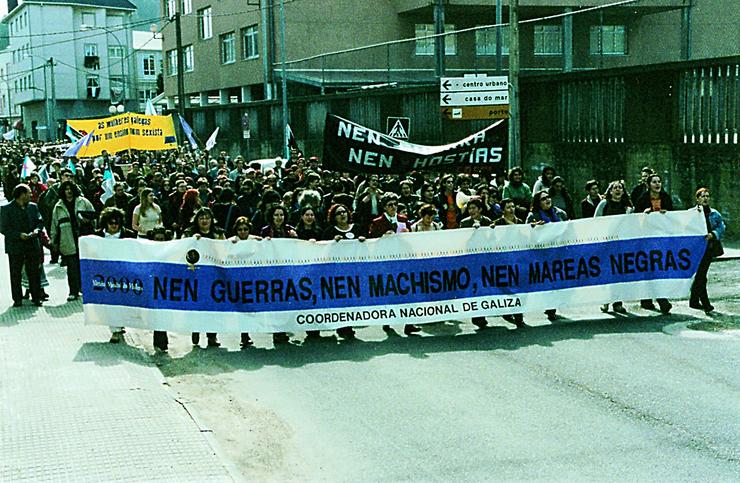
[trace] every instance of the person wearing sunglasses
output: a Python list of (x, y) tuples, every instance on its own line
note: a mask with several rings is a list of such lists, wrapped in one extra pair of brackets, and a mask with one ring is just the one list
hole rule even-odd
[[(137, 233), (123, 226), (123, 221), (125, 217), (125, 213), (122, 209), (115, 207), (108, 207), (102, 210), (99, 219), (99, 229), (94, 232), (95, 235), (107, 239), (130, 239), (137, 238)], [(110, 343), (120, 343), (123, 339), (124, 328), (110, 326), (111, 333)]]
[[(548, 191), (543, 190), (534, 194), (529, 213), (525, 222), (534, 226), (555, 222), (567, 221), (568, 217), (565, 211), (553, 205), (552, 199)], [(554, 321), (560, 318), (556, 313), (556, 309), (549, 309), (545, 311), (549, 321)]]

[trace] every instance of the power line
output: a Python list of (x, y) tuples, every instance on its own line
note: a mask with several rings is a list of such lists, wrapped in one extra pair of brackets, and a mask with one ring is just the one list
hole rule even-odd
[[(418, 40), (429, 39), (486, 29), (509, 26), (508, 22), (486, 25), (467, 28), (436, 34), (388, 41), (326, 53), (319, 54), (285, 62), (285, 64), (293, 64), (330, 56), (370, 49), (373, 48), (400, 44), (414, 42)], [(556, 14), (530, 19), (518, 21), (519, 24), (532, 23), (544, 21), (567, 16), (574, 16), (596, 10), (604, 9), (638, 2), (641, 0), (622, 0), (609, 4), (591, 7), (575, 11)], [(281, 63), (273, 63), (275, 67)]]
[[(69, 30), (67, 31), (47, 32), (32, 34), (22, 34), (4, 35), (0, 36), (2, 39), (25, 38), (52, 36), (77, 33), (81, 30)], [(150, 24), (156, 21), (169, 20), (163, 16), (140, 20), (136, 22), (123, 23), (119, 25), (116, 25), (117, 30), (125, 30), (139, 25)], [(93, 28), (101, 29), (103, 27), (89, 26)]]

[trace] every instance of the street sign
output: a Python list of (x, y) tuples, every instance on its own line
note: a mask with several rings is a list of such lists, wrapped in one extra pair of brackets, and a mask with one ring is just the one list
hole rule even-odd
[(441, 108), (442, 115), (446, 118), (452, 120), (469, 120), (492, 119), (504, 119), (509, 117), (509, 105), (490, 106), (476, 106), (454, 107), (445, 107)]
[(440, 104), (443, 116), (452, 120), (493, 119), (509, 118), (509, 103), (508, 76), (488, 76), (484, 74), (470, 74), (462, 77), (444, 77), (440, 79)]
[(508, 90), (504, 91), (481, 91), (459, 92), (444, 92), (440, 93), (440, 106), (480, 106), (505, 105), (509, 105), (509, 99)]
[(447, 92), (485, 91), (492, 90), (508, 90), (508, 76), (496, 76), (488, 77), (484, 75), (482, 76), (448, 77), (441, 78), (440, 83), (440, 92)]
[(241, 120), (242, 124), (243, 139), (250, 139), (251, 135), (250, 128), (249, 114), (248, 113), (244, 113)]
[(394, 138), (408, 140), (410, 133), (410, 118), (406, 117), (387, 117), (387, 127), (386, 131), (388, 135)]

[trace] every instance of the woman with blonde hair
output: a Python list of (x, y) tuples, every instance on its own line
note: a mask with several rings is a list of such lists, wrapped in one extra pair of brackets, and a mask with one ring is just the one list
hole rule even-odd
[(155, 203), (155, 197), (151, 188), (145, 188), (140, 195), (140, 204), (135, 207), (133, 213), (132, 226), (133, 230), (137, 232), (140, 237), (146, 237), (148, 232), (155, 228), (163, 226), (162, 219), (162, 211), (158, 204)]

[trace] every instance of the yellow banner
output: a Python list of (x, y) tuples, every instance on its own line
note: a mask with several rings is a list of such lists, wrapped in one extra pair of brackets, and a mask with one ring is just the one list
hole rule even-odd
[(173, 120), (171, 116), (146, 115), (133, 113), (125, 113), (111, 117), (98, 119), (76, 120), (67, 120), (68, 125), (84, 135), (94, 130), (91, 142), (86, 146), (82, 146), (78, 154), (79, 158), (98, 156), (104, 150), (110, 153), (115, 153), (131, 149), (144, 150), (165, 150), (178, 148)]

